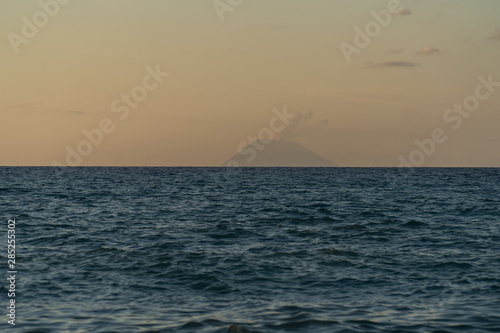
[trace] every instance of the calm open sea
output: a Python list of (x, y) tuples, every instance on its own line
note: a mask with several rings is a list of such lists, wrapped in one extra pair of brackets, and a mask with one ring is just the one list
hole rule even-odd
[[(500, 169), (277, 168), (40, 168), (0, 168), (0, 204), (2, 219), (2, 251), (7, 252), (7, 220), (16, 218), (16, 328), (23, 332), (412, 332), (500, 332)], [(0, 331), (7, 330), (8, 281), (3, 277), (3, 309)], [(5, 261), (3, 276), (7, 276), (7, 257)]]

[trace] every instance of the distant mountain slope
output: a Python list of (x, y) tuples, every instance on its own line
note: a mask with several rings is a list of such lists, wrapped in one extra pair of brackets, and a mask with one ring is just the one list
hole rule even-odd
[(296, 142), (284, 140), (272, 140), (271, 142), (265, 143), (261, 141), (257, 141), (249, 145), (241, 152), (235, 155), (223, 164), (225, 166), (253, 166), (276, 167), (336, 167), (336, 164), (323, 158), (306, 148)]

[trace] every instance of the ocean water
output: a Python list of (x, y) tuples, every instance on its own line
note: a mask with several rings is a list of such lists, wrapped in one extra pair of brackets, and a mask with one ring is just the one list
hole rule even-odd
[[(6, 254), (7, 220), (16, 218), (16, 329), (21, 332), (383, 332), (500, 332), (500, 169), (264, 168), (24, 168), (0, 168), (0, 203), (2, 219), (2, 245)], [(2, 287), (4, 310), (7, 305), (7, 283), (5, 279)], [(0, 332), (10, 328), (3, 312)], [(7, 276), (7, 258), (3, 268)]]

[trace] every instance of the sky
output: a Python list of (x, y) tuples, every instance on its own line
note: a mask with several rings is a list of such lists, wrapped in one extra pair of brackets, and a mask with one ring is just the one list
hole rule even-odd
[[(500, 76), (500, 1), (496, 0), (367, 0), (363, 1), (299, 0), (62, 0), (21, 1), (0, 0), (0, 166), (21, 166), (81, 165), (88, 166), (219, 166), (262, 133), (272, 133), (274, 138), (294, 141), (341, 166), (366, 167), (425, 166), (432, 167), (500, 167)], [(278, 113), (294, 115), (282, 122), (287, 128), (272, 129), (271, 123)]]

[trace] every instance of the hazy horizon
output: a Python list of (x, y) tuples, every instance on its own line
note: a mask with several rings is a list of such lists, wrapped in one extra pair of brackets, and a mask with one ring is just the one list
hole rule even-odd
[(372, 0), (361, 2), (320, 0), (313, 3), (293, 0), (214, 1), (48, 0), (21, 2), (1, 0), (0, 32), (2, 36), (0, 58), (0, 166), (40, 166), (63, 165), (98, 166), (220, 166), (255, 139), (270, 138), (293, 140), (321, 157), (345, 167), (500, 167), (500, 112), (500, 2), (491, 0), (480, 1), (423, 0), (417, 1)]

